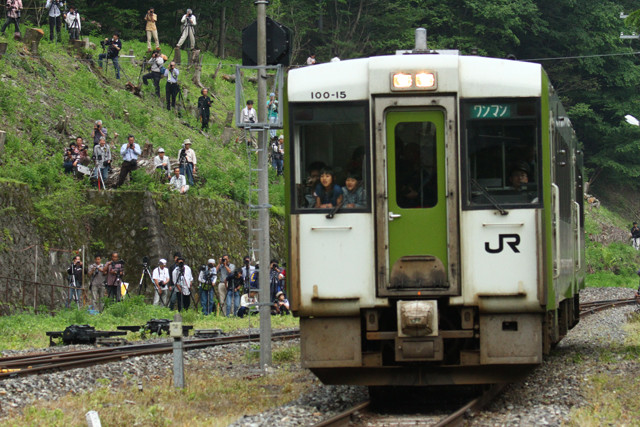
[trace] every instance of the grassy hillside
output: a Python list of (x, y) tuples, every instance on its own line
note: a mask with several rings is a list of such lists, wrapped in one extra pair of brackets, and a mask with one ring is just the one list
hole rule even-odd
[[(57, 223), (84, 216), (100, 215), (100, 211), (85, 202), (82, 190), (89, 187), (88, 179), (78, 180), (62, 173), (63, 149), (79, 135), (89, 141), (94, 120), (102, 119), (111, 137), (115, 131), (120, 135), (115, 153), (129, 133), (135, 134), (138, 144), (152, 143), (155, 149), (163, 147), (174, 161), (184, 139), (190, 138), (198, 158), (199, 175), (206, 182), (193, 188), (188, 197), (226, 198), (246, 203), (248, 191), (246, 146), (232, 142), (224, 148), (220, 140), (227, 111), (234, 109), (235, 84), (212, 78), (217, 66), (221, 66), (219, 74), (233, 74), (236, 60), (221, 61), (206, 52), (203, 59), (202, 82), (215, 96), (208, 136), (199, 133), (200, 126), (193, 112), (184, 111), (179, 115), (164, 108), (164, 79), (161, 83), (161, 101), (155, 97), (153, 85), (143, 86), (142, 98), (123, 89), (127, 80), (137, 85), (141, 67), (132, 65), (130, 59), (121, 58), (122, 73), (121, 80), (116, 80), (111, 63), (106, 74), (89, 60), (83, 59), (64, 43), (54, 44), (42, 39), (38, 57), (30, 56), (22, 43), (9, 40), (7, 55), (0, 59), (0, 130), (7, 131), (7, 140), (0, 170), (0, 180), (12, 180), (27, 183), (33, 191), (41, 229), (53, 239)], [(196, 104), (201, 90), (191, 82), (192, 72), (186, 68), (186, 55), (182, 55), (181, 82), (187, 106)], [(165, 192), (164, 186), (142, 171), (136, 171), (133, 181), (116, 191), (131, 189)], [(124, 40), (122, 52), (127, 54), (131, 48), (139, 59), (146, 51), (146, 43)], [(283, 206), (283, 185), (275, 183), (271, 190), (271, 203), (276, 206)], [(59, 118), (69, 116), (68, 135), (56, 130)], [(98, 38), (91, 38), (98, 48), (88, 53), (95, 60), (101, 51)], [(173, 50), (164, 44), (163, 53), (170, 54)]]
[(638, 278), (636, 272), (640, 266), (640, 252), (633, 249), (630, 243), (628, 230), (632, 222), (609, 210), (603, 206), (596, 208), (587, 209), (585, 218), (587, 275), (586, 280), (587, 286), (598, 287), (620, 286), (634, 288), (638, 287)]

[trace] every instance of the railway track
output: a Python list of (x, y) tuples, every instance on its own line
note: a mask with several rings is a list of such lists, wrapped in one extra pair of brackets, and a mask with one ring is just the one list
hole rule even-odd
[(580, 316), (582, 317), (610, 308), (623, 305), (627, 305), (640, 304), (640, 297), (637, 293), (634, 298), (620, 299), (606, 300), (594, 301), (580, 304)]
[(479, 396), (468, 402), (450, 414), (444, 417), (431, 415), (413, 415), (388, 417), (375, 414), (371, 407), (371, 402), (367, 401), (360, 403), (349, 409), (321, 422), (316, 424), (314, 427), (339, 427), (351, 425), (358, 425), (359, 421), (363, 421), (363, 425), (371, 426), (408, 425), (429, 425), (435, 427), (444, 427), (462, 425), (464, 417), (470, 413), (474, 413), (479, 411), (495, 399), (507, 384), (502, 383), (493, 385)]
[[(58, 371), (94, 365), (98, 363), (113, 362), (143, 355), (163, 354), (172, 352), (173, 342), (141, 344), (79, 351), (55, 352), (24, 356), (15, 356), (0, 358), (0, 379), (19, 377), (41, 373), (54, 370)], [(188, 351), (208, 347), (239, 343), (259, 341), (259, 334), (241, 335), (189, 340), (184, 342), (184, 349)], [(299, 330), (274, 332), (271, 337), (275, 340), (286, 340), (299, 338)]]

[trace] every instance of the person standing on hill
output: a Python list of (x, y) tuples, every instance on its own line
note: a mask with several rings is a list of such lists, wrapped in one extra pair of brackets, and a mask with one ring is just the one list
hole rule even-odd
[(178, 81), (179, 71), (176, 67), (176, 63), (172, 61), (169, 66), (169, 68), (165, 69), (164, 75), (167, 79), (165, 94), (166, 98), (167, 108), (170, 112), (172, 106), (175, 111), (176, 105), (176, 100), (179, 88), (178, 87)]
[(188, 181), (189, 185), (194, 186), (194, 180), (193, 176), (196, 171), (196, 167), (197, 161), (195, 151), (191, 147), (192, 143), (191, 143), (190, 139), (185, 139), (182, 145), (183, 148), (179, 150), (178, 156), (179, 162), (179, 167), (180, 175), (184, 175)]
[(154, 11), (154, 7), (150, 8), (145, 16), (146, 26), (145, 30), (146, 30), (147, 41), (148, 51), (151, 51), (151, 41), (152, 35), (155, 42), (155, 48), (158, 49), (160, 48), (159, 41), (156, 24), (157, 20), (157, 16)]
[(640, 226), (639, 228), (637, 222), (633, 222), (633, 225), (630, 231), (631, 231), (633, 245), (634, 249), (639, 250), (640, 248)]
[(64, 6), (64, 1), (58, 0), (47, 0), (45, 7), (48, 11), (50, 31), (50, 41), (54, 41), (54, 29), (57, 33), (58, 40), (60, 39), (61, 31), (61, 14), (62, 14), (61, 10)]
[(70, 39), (75, 40), (80, 40), (81, 25), (80, 16), (73, 5), (69, 7), (69, 12), (66, 16), (65, 21), (66, 22), (70, 37)]
[(122, 43), (119, 38), (119, 34), (115, 33), (111, 39), (105, 39), (103, 45), (107, 50), (107, 52), (98, 55), (98, 64), (102, 69), (102, 60), (106, 58), (107, 64), (108, 66), (108, 60), (111, 59), (112, 60), (116, 75), (116, 79), (120, 79), (119, 54), (122, 48)]
[(21, 11), (23, 7), (22, 0), (7, 0), (6, 4), (6, 8), (7, 18), (0, 31), (4, 37), (5, 31), (9, 24), (13, 22), (14, 26), (15, 33), (20, 33), (19, 23)]
[(122, 145), (120, 152), (123, 160), (119, 176), (116, 187), (120, 187), (124, 182), (128, 174), (133, 170), (137, 169), (137, 159), (142, 153), (139, 145), (135, 142), (135, 138), (131, 133), (128, 137), (127, 143)]
[(190, 48), (193, 50), (195, 47), (195, 34), (196, 18), (191, 9), (187, 9), (187, 13), (182, 17), (181, 22), (183, 24), (181, 36), (176, 46), (177, 48), (181, 48), (187, 37), (189, 37), (190, 44)]
[(163, 76), (161, 72), (161, 69), (164, 63), (164, 59), (161, 53), (160, 48), (157, 48), (152, 55), (148, 62), (151, 67), (150, 73), (143, 75), (142, 80), (143, 80), (143, 84), (147, 85), (148, 79), (153, 79), (153, 81), (157, 97), (160, 97), (160, 88), (159, 83)]
[(201, 130), (203, 131), (208, 129), (208, 125), (210, 118), (210, 109), (212, 102), (211, 98), (208, 95), (208, 89), (203, 88), (201, 92), (202, 96), (198, 100), (198, 110), (202, 125)]

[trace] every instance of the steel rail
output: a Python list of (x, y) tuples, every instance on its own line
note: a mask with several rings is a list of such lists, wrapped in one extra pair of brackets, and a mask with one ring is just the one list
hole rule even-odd
[[(26, 356), (22, 358), (18, 356), (7, 358), (0, 358), (0, 369), (6, 369), (10, 372), (0, 372), (0, 379), (17, 377), (35, 374), (50, 370), (62, 370), (93, 365), (97, 363), (116, 361), (138, 356), (168, 353), (172, 351), (173, 342), (146, 344), (83, 351), (61, 352)], [(258, 333), (192, 340), (183, 342), (185, 350), (192, 350), (235, 343), (252, 342), (260, 340)], [(299, 338), (299, 330), (274, 332), (271, 339), (278, 340), (283, 340)]]
[(357, 412), (367, 408), (370, 404), (370, 401), (366, 401), (357, 405), (328, 419), (322, 421), (314, 425), (314, 427), (336, 427), (349, 425), (350, 420), (352, 415)]
[(640, 304), (640, 296), (636, 295), (634, 298), (622, 299), (610, 300), (594, 301), (586, 303), (580, 304), (580, 316), (582, 317), (587, 316), (606, 309), (611, 308), (623, 305)]
[(433, 426), (436, 427), (441, 427), (462, 425), (464, 416), (468, 413), (474, 413), (479, 411), (493, 401), (497, 396), (507, 385), (507, 383), (497, 383), (499, 384), (494, 384), (480, 396), (472, 400), (450, 415), (441, 420)]

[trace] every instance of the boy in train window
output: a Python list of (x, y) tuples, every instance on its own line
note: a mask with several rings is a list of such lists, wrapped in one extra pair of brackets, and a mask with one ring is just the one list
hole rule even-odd
[(360, 177), (356, 172), (348, 172), (344, 187), (342, 187), (343, 199), (343, 205), (347, 208), (362, 208), (366, 207), (366, 195)]

